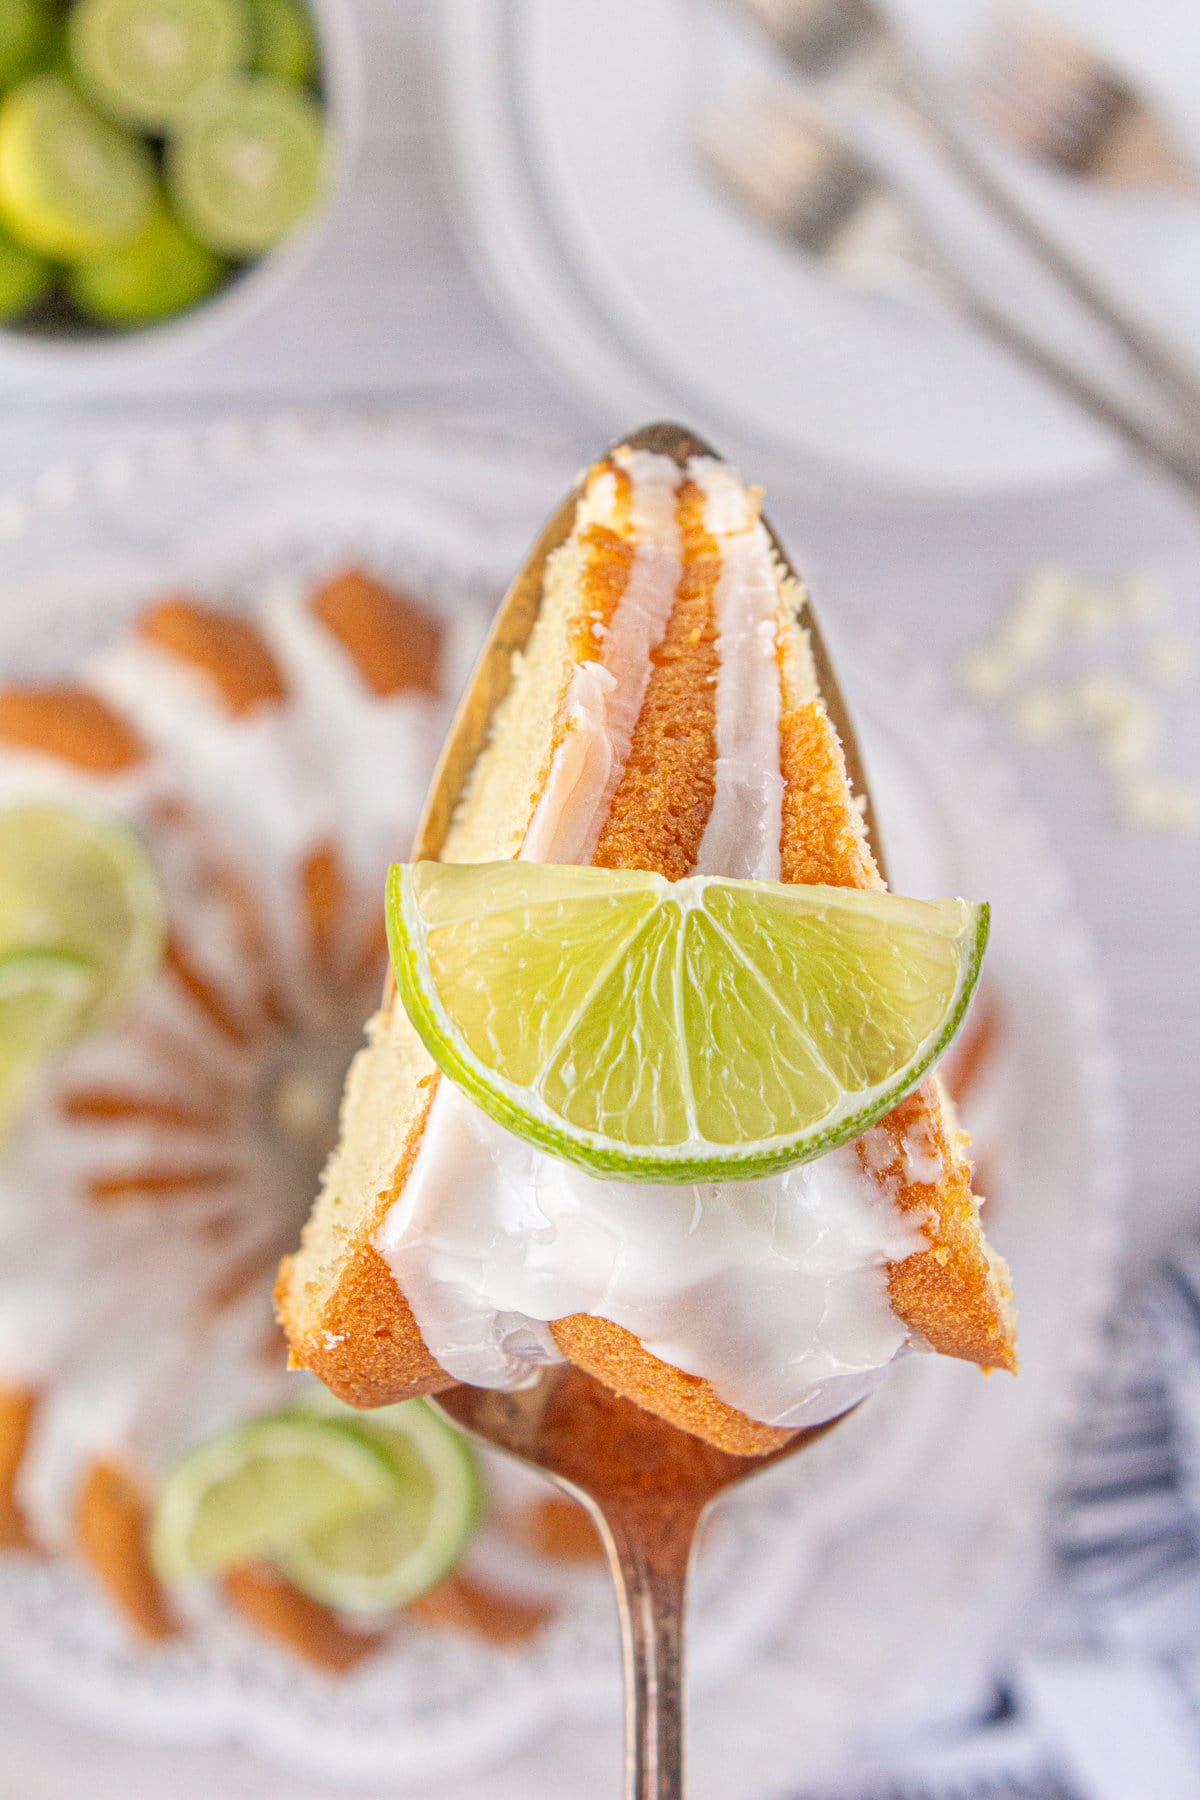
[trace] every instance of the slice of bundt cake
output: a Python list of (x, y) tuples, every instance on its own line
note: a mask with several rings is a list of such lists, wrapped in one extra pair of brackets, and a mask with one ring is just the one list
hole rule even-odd
[[(350, 1403), (369, 1407), (462, 1381), (519, 1386), (545, 1360), (564, 1357), (652, 1411), (734, 1453), (759, 1454), (856, 1397), (901, 1350), (915, 1344), (992, 1367), (1016, 1366), (1006, 1269), (984, 1241), (964, 1143), (935, 1077), (928, 1079), (859, 1142), (771, 1180), (648, 1192), (576, 1174), (565, 1203), (548, 1201), (554, 1179), (532, 1150), (513, 1163), (512, 1141), (441, 1077), (394, 999), (373, 1021), (347, 1085), (338, 1144), (299, 1252), (283, 1265), (276, 1295), (293, 1356)], [(444, 860), (475, 863), (508, 858), (652, 870), (675, 880), (694, 871), (864, 888), (882, 885), (800, 621), (802, 596), (775, 556), (753, 492), (723, 463), (621, 450), (592, 469), (582, 486), (573, 533), (547, 563), (540, 608), (441, 851)]]

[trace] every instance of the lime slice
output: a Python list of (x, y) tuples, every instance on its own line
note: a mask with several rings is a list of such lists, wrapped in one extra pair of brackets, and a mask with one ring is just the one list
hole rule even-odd
[(227, 263), (192, 237), (165, 205), (157, 206), (142, 233), (128, 247), (75, 265), (67, 274), (66, 287), (71, 300), (82, 314), (101, 323), (121, 326), (145, 324), (177, 314), (199, 303), (219, 286), (229, 273)]
[(53, 268), (46, 259), (17, 242), (0, 229), (0, 323), (16, 320), (28, 313), (48, 292), (53, 282)]
[(78, 1032), (90, 1030), (119, 1011), (159, 966), (164, 940), (163, 901), (153, 867), (137, 835), (119, 822), (61, 804), (36, 804), (0, 811), (0, 957), (42, 951), (83, 961), (92, 971), (92, 994), (77, 1022)]
[(96, 106), (122, 124), (151, 133), (165, 132), (177, 122), (190, 101), (207, 83), (249, 65), (253, 44), (252, 18), (245, 0), (78, 0), (70, 16), (69, 37), (72, 60), (81, 86)]
[(11, 90), (0, 106), (0, 217), (19, 241), (44, 255), (68, 261), (98, 255), (131, 242), (147, 222), (154, 199), (154, 166), (148, 148), (92, 111), (61, 76), (45, 73)]
[(255, 46), (253, 66), (257, 71), (301, 84), (312, 84), (317, 73), (318, 59), (316, 36), (308, 9), (297, 0), (248, 0), (255, 25)]
[(169, 1583), (209, 1574), (260, 1558), (271, 1558), (307, 1531), (387, 1505), (395, 1495), (395, 1479), (387, 1453), (365, 1435), (337, 1421), (299, 1413), (287, 1413), (247, 1422), (198, 1447), (173, 1468), (161, 1489), (151, 1531), (151, 1554), (160, 1576)]
[(0, 960), (0, 1138), (25, 1097), (30, 1083), (44, 1059), (74, 1035), (95, 994), (95, 971), (85, 962), (57, 954), (16, 954)]
[(324, 123), (320, 107), (308, 91), (269, 75), (234, 76), (205, 90), (194, 103), (168, 149), (168, 183), (181, 216), (200, 240), (223, 255), (246, 258), (263, 253), (290, 232), (313, 207), (321, 193), (324, 161)]
[(415, 1400), (371, 1414), (360, 1423), (344, 1426), (384, 1450), (395, 1478), (390, 1500), (340, 1520), (323, 1523), (304, 1533), (280, 1552), (277, 1563), (289, 1580), (312, 1598), (350, 1613), (380, 1613), (404, 1605), (434, 1586), (460, 1559), (482, 1515), (484, 1492), (478, 1464), (467, 1442), (424, 1401)]
[(675, 883), (645, 872), (511, 863), (471, 866), (393, 866), (388, 884), (388, 927), (399, 991), (414, 1024), (440, 1067), (488, 1113), (519, 1136), (596, 1174), (663, 1183), (745, 1178), (803, 1162), (856, 1136), (911, 1089), (954, 1037), (976, 984), (988, 929), (988, 908), (960, 900), (918, 901), (884, 893), (694, 876)]
[(0, 89), (9, 87), (45, 66), (51, 54), (55, 35), (55, 22), (47, 0), (3, 0), (0, 4)]

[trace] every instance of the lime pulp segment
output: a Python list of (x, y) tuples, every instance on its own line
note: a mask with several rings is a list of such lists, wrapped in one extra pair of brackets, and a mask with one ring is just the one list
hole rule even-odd
[(0, 810), (0, 958), (39, 952), (73, 959), (89, 967), (91, 986), (88, 1000), (74, 1024), (80, 1035), (117, 1014), (159, 967), (165, 936), (163, 897), (153, 866), (137, 835), (119, 821), (62, 804), (38, 803)]
[(521, 1138), (600, 1175), (663, 1183), (748, 1178), (810, 1159), (856, 1137), (910, 1091), (954, 1038), (977, 982), (989, 925), (989, 908), (956, 899), (921, 901), (879, 892), (694, 876), (673, 884), (652, 873), (519, 863), (396, 865), (388, 878), (388, 928), (398, 989), (413, 1022), (438, 1065), (486, 1112)]
[(93, 111), (61, 76), (45, 73), (12, 89), (0, 103), (0, 218), (18, 241), (41, 255), (70, 262), (119, 248), (134, 240), (149, 218), (155, 195), (155, 170), (148, 148)]
[(325, 146), (323, 114), (314, 96), (293, 83), (265, 74), (233, 76), (205, 88), (187, 110), (167, 149), (167, 182), (180, 215), (198, 239), (222, 255), (245, 259), (265, 252), (295, 228), (319, 200), (324, 178)]
[(394, 1478), (386, 1455), (369, 1438), (333, 1420), (293, 1413), (248, 1422), (199, 1447), (174, 1467), (161, 1490), (151, 1532), (151, 1555), (162, 1580), (173, 1582), (215, 1573), (258, 1558), (273, 1556), (307, 1530), (387, 1504), (394, 1491)]
[(424, 1401), (414, 1400), (372, 1414), (347, 1428), (366, 1433), (388, 1458), (394, 1478), (394, 1491), (389, 1501), (342, 1519), (321, 1524), (292, 1542), (277, 1558), (286, 1577), (309, 1596), (344, 1611), (363, 1614), (384, 1612), (408, 1603), (440, 1581), (462, 1557), (483, 1511), (483, 1487), (477, 1461), (467, 1442)]
[(253, 46), (252, 23), (246, 0), (78, 0), (70, 14), (69, 37), (72, 60), (82, 88), (100, 109), (128, 127), (153, 133), (171, 129), (195, 95), (209, 82), (249, 65)]

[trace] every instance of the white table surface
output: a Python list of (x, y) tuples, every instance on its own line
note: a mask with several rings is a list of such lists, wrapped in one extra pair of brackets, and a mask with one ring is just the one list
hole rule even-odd
[[(230, 341), (121, 375), (121, 388), (0, 376), (0, 495), (27, 489), (52, 465), (85, 461), (100, 449), (210, 417), (278, 409), (397, 409), (459, 420), (479, 416), (561, 453), (564, 478), (597, 446), (598, 427), (529, 360), (490, 306), (458, 242), (438, 163), (433, 95), (418, 0), (347, 0), (365, 33), (368, 82), (366, 140), (358, 173), (303, 288)], [(1168, 578), (1177, 626), (1200, 638), (1200, 526), (1176, 501), (1130, 471), (1102, 486), (1064, 494), (955, 504), (817, 499), (774, 490), (771, 510), (810, 579), (834, 644), (852, 636), (856, 619), (875, 613), (948, 662), (995, 624), (1020, 577), (1042, 562), (1059, 562), (1098, 579), (1151, 568)], [(1114, 821), (1102, 776), (1078, 747), (1016, 751), (1031, 795), (1054, 828), (1097, 940), (1111, 996), (1116, 1044), (1124, 1065), (1132, 1157), (1131, 1255), (1149, 1257), (1200, 1210), (1200, 1027), (1200, 839), (1137, 835)], [(63, 1731), (0, 1693), (0, 1800), (79, 1792), (42, 1772), (38, 1745), (64, 1747)], [(1172, 710), (1161, 761), (1180, 776), (1200, 774), (1200, 709), (1192, 698)], [(118, 1757), (110, 1775), (89, 1773), (88, 1792), (124, 1794)], [(177, 1759), (164, 1758), (171, 1793), (197, 1794)], [(71, 1735), (80, 1758), (92, 1763), (87, 1737)], [(249, 1794), (230, 1779), (222, 1793)]]

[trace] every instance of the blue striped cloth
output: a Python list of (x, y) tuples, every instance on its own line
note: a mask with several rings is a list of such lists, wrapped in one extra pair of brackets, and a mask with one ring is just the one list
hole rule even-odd
[(1200, 1244), (1198, 1237), (1124, 1297), (1108, 1330), (1107, 1355), (1086, 1399), (1069, 1451), (1066, 1479), (1049, 1512), (1048, 1531), (1051, 1573), (1042, 1619), (1031, 1621), (1028, 1650), (1005, 1677), (994, 1712), (952, 1745), (856, 1783), (803, 1789), (786, 1800), (1200, 1800)]

